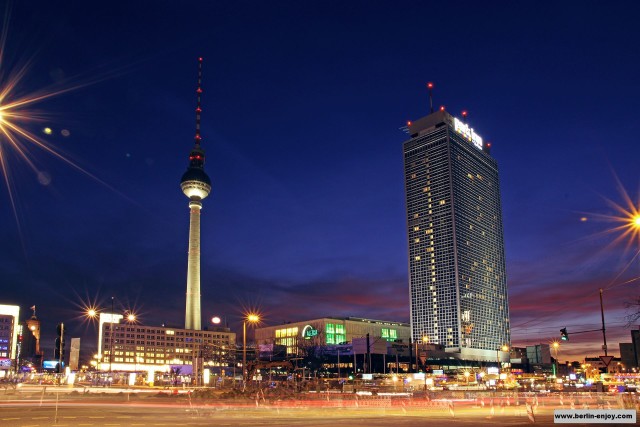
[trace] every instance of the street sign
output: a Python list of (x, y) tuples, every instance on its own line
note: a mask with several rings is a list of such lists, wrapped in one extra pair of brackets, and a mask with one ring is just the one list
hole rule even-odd
[(606, 368), (614, 358), (614, 356), (599, 356), (600, 359), (604, 364)]

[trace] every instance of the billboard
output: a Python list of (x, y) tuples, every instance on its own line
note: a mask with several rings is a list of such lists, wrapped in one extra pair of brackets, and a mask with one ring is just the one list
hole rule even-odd
[(71, 338), (71, 348), (69, 358), (69, 366), (72, 371), (77, 371), (79, 362), (80, 342), (80, 338)]
[[(56, 370), (57, 367), (59, 362), (58, 360), (47, 360), (43, 361), (43, 369), (48, 370)], [(63, 361), (62, 366), (64, 369), (64, 363)]]
[(1, 359), (0, 357), (0, 370), (7, 370), (11, 368), (11, 359), (2, 357)]

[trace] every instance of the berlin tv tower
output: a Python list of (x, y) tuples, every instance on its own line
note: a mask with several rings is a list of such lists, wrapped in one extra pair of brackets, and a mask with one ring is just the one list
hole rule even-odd
[(188, 169), (183, 175), (181, 181), (181, 188), (184, 194), (189, 198), (190, 218), (188, 260), (185, 324), (185, 329), (201, 330), (200, 272), (200, 211), (202, 207), (202, 200), (208, 196), (211, 190), (211, 180), (204, 170), (205, 154), (201, 146), (200, 121), (202, 89), (201, 85), (202, 75), (202, 58), (198, 58), (198, 75), (196, 121), (195, 146), (190, 152)]

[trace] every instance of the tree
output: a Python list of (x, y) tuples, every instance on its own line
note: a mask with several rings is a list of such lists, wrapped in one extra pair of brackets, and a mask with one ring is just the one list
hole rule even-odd
[(640, 321), (640, 296), (638, 296), (632, 300), (625, 303), (625, 307), (632, 312), (625, 317), (627, 321), (627, 327), (632, 327)]
[(302, 338), (298, 340), (298, 353), (302, 359), (300, 362), (299, 367), (303, 367), (311, 372), (316, 372), (322, 368), (326, 358), (325, 355), (325, 346), (323, 345), (325, 336), (325, 331), (314, 325), (314, 329), (318, 331), (316, 335), (309, 339)]

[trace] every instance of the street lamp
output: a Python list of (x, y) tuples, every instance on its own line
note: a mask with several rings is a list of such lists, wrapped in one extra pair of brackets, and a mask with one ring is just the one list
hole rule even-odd
[(101, 358), (104, 357), (102, 345), (103, 334), (102, 333), (103, 324), (107, 323), (110, 325), (109, 348), (109, 371), (112, 371), (113, 353), (113, 344), (114, 324), (119, 323), (124, 317), (128, 323), (135, 323), (137, 319), (136, 314), (130, 310), (126, 311), (124, 316), (121, 314), (115, 314), (114, 303), (115, 297), (111, 296), (111, 313), (106, 313), (105, 310), (94, 306), (86, 307), (85, 316), (90, 319), (98, 321), (98, 353)]
[[(114, 324), (112, 321), (110, 324), (110, 330), (109, 361), (109, 372), (113, 371), (112, 370), (113, 352), (113, 342), (114, 328)], [(114, 309), (114, 301), (115, 297), (113, 295), (111, 298), (111, 314), (113, 317)]]
[(137, 317), (135, 313), (130, 311), (126, 313), (126, 319), (128, 323), (135, 323), (137, 319)]
[(509, 346), (505, 344), (506, 345), (503, 345), (499, 348), (496, 350), (499, 367), (502, 367), (502, 359), (500, 355), (500, 351), (505, 352), (509, 352)]
[(246, 382), (247, 369), (246, 368), (246, 327), (247, 323), (252, 323), (254, 325), (260, 321), (260, 316), (255, 313), (248, 313), (245, 317), (243, 323), (243, 362), (242, 366), (243, 372), (243, 382)]
[[(96, 306), (91, 306), (86, 309), (85, 316), (92, 321), (96, 321), (99, 316), (99, 310)], [(101, 331), (98, 331), (98, 336), (99, 346), (98, 344), (99, 349), (98, 354), (94, 355), (97, 370), (100, 370), (100, 364), (102, 355), (100, 351), (101, 343), (100, 344), (101, 338)], [(100, 323), (97, 327), (100, 328)]]
[(558, 360), (558, 352), (560, 345), (561, 344), (557, 341), (553, 341), (555, 342), (552, 342), (552, 348), (554, 349), (555, 353), (554, 373), (554, 377), (555, 376), (559, 375), (557, 373), (559, 367)]

